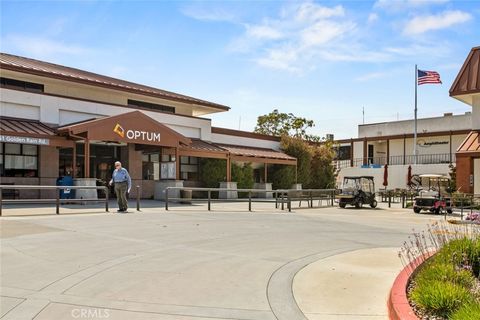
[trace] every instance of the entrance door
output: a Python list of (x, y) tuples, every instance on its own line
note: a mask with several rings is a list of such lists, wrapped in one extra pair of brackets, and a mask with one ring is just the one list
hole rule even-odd
[(480, 194), (480, 158), (473, 160), (474, 170), (474, 194)]

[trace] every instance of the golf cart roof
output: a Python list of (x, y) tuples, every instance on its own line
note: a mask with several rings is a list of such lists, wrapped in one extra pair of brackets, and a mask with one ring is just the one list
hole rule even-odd
[(420, 174), (419, 177), (422, 178), (434, 178), (449, 179), (449, 177), (441, 174)]
[(345, 176), (344, 179), (362, 179), (360, 178), (372, 179), (373, 181), (374, 177), (372, 176)]

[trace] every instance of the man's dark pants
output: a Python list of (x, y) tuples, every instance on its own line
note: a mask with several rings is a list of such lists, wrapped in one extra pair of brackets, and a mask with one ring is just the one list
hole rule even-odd
[(117, 199), (119, 210), (124, 211), (126, 211), (128, 207), (128, 203), (126, 195), (128, 186), (128, 182), (117, 182), (114, 184), (114, 188)]

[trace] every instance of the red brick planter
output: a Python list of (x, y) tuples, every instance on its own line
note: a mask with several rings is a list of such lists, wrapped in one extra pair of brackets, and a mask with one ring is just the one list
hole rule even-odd
[(396, 278), (393, 284), (387, 303), (388, 311), (389, 315), (389, 319), (394, 320), (417, 320), (419, 319), (415, 314), (413, 310), (410, 306), (407, 297), (407, 288), (410, 277), (414, 272), (421, 264), (421, 262), (427, 259), (433, 255), (433, 253), (428, 253), (426, 256), (418, 258), (405, 267)]

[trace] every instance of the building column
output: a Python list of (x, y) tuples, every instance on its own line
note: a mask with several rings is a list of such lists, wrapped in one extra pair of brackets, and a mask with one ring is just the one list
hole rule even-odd
[(386, 148), (387, 146), (386, 158), (387, 156), (386, 163), (388, 165), (390, 165), (390, 141), (388, 138), (386, 144), (387, 144)]
[(406, 135), (404, 135), (403, 142), (403, 165), (407, 164), (406, 163)]
[(178, 145), (175, 149), (175, 160), (176, 166), (176, 180), (180, 180), (180, 163), (179, 152), (179, 148)]
[(75, 142), (72, 152), (72, 158), (73, 156), (72, 163), (72, 177), (75, 178), (76, 178), (77, 169), (76, 166), (77, 166), (76, 162), (77, 158), (76, 149), (76, 144)]
[(226, 180), (227, 182), (231, 182), (231, 160), (230, 156), (227, 157), (226, 170)]
[(351, 143), (350, 156), (350, 166), (353, 167), (354, 165), (354, 144), (353, 139), (351, 139)]
[(368, 144), (366, 138), (365, 138), (363, 142), (363, 165), (367, 165), (368, 163)]
[(449, 163), (452, 163), (452, 131), (450, 131), (449, 138)]
[(264, 183), (267, 183), (268, 181), (268, 164), (266, 163), (264, 163)]
[(88, 138), (86, 138), (84, 144), (84, 178), (89, 178), (90, 176), (90, 143)]

